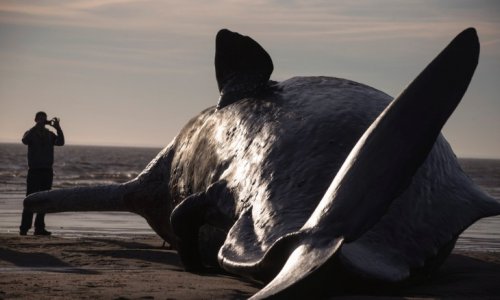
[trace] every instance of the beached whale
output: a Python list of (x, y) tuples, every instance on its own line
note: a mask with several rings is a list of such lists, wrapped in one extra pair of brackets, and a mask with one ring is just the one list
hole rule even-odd
[(186, 269), (196, 272), (215, 265), (229, 272), (266, 284), (253, 298), (257, 299), (314, 292), (334, 293), (342, 290), (346, 278), (357, 287), (374, 283), (399, 283), (433, 272), (450, 253), (459, 234), (479, 218), (500, 214), (500, 204), (480, 190), (461, 169), (449, 145), (440, 134), (440, 130), (465, 93), (478, 62), (479, 44), (475, 29), (469, 28), (458, 35), (395, 100), (376, 89), (349, 80), (330, 77), (296, 77), (280, 82), (269, 81), (274, 66), (268, 53), (251, 38), (223, 29), (216, 36), (215, 67), (220, 96), (217, 106), (206, 109), (188, 123), (168, 146), (162, 150), (138, 177), (124, 184), (57, 190), (32, 194), (24, 200), (25, 207), (36, 212), (91, 211), (130, 211), (143, 216), (157, 234), (176, 248)]

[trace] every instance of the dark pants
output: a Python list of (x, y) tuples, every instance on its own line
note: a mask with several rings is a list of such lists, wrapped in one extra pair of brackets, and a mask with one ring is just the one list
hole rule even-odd
[[(53, 169), (29, 169), (27, 177), (27, 190), (26, 195), (28, 195), (40, 191), (50, 190), (52, 186), (53, 176)], [(27, 231), (31, 228), (33, 220), (33, 212), (23, 209), (20, 231)], [(45, 229), (44, 216), (46, 215), (42, 213), (37, 213), (35, 220), (35, 230), (41, 230)]]

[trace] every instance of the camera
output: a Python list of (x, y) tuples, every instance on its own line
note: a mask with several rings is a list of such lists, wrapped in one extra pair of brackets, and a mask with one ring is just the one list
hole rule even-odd
[(55, 117), (50, 120), (48, 120), (44, 123), (47, 125), (54, 126), (55, 123), (59, 121), (59, 119)]

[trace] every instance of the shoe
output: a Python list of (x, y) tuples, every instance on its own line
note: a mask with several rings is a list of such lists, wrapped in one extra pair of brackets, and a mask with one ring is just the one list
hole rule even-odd
[(44, 229), (40, 229), (42, 230), (35, 230), (34, 235), (37, 235), (50, 236), (51, 234), (52, 233)]
[(20, 233), (21, 236), (26, 236), (27, 235), (27, 231), (21, 230)]

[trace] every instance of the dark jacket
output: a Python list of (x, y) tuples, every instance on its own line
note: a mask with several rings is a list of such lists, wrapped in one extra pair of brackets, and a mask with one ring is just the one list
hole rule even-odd
[(52, 168), (54, 157), (54, 145), (59, 146), (63, 146), (65, 142), (63, 133), (61, 129), (57, 129), (57, 135), (54, 133), (43, 127), (39, 127), (35, 126), (25, 133), (22, 139), (23, 144), (28, 145), (28, 165), (30, 169), (48, 169)]

